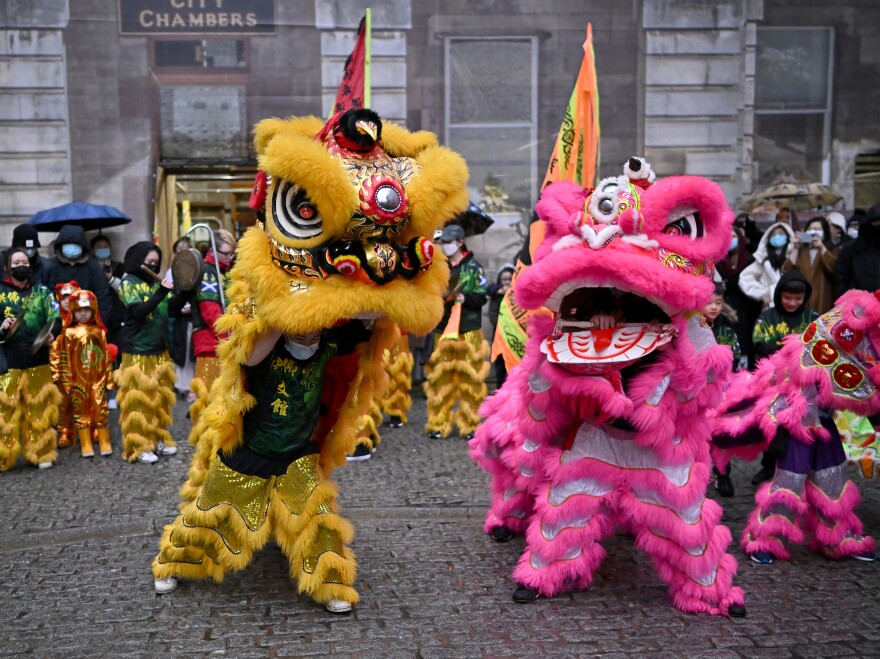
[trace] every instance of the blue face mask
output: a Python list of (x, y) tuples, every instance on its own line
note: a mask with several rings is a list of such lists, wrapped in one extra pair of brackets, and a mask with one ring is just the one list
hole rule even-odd
[(739, 245), (739, 242), (738, 237), (734, 236), (731, 240), (729, 251), (733, 251), (737, 249)]
[(97, 248), (95, 251), (96, 258), (104, 260), (111, 257), (111, 248)]
[(785, 235), (781, 234), (775, 234), (769, 238), (769, 243), (772, 247), (777, 248), (784, 247), (788, 243), (788, 239)]
[(76, 244), (64, 244), (61, 249), (62, 255), (66, 258), (71, 259), (75, 259), (80, 257), (83, 253), (83, 249), (80, 245)]

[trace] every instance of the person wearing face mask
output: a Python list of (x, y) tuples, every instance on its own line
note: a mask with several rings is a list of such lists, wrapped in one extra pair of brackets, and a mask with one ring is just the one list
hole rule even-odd
[(773, 306), (773, 297), (775, 288), (782, 274), (782, 267), (791, 250), (795, 235), (790, 226), (777, 222), (769, 227), (762, 236), (753, 256), (754, 261), (740, 272), (739, 283), (740, 290), (750, 298), (762, 304), (762, 310)]
[[(107, 328), (106, 341), (110, 344), (117, 344), (119, 331), (125, 315), (125, 310), (118, 295), (119, 288), (124, 272), (123, 263), (112, 260), (111, 241), (106, 235), (100, 234), (91, 238), (91, 248), (95, 258), (105, 275), (110, 289), (111, 306), (112, 312), (110, 317), (101, 317)], [(116, 409), (115, 391), (108, 391), (108, 398), (109, 409)]]
[(880, 203), (873, 206), (859, 218), (858, 233), (855, 239), (841, 248), (834, 275), (834, 287), (835, 297), (838, 297), (847, 291), (853, 289), (872, 291), (880, 290)]
[(175, 380), (174, 367), (168, 353), (169, 315), (177, 317), (188, 299), (181, 295), (170, 295), (174, 286), (168, 279), (160, 277), (161, 250), (149, 240), (133, 244), (126, 252), (123, 263), (124, 271), (118, 294), (125, 308), (125, 316), (119, 334), (119, 349), (122, 355), (120, 368), (116, 373), (117, 397), (120, 411), (123, 445), (123, 458), (129, 462), (153, 463), (158, 460), (157, 455), (170, 456), (178, 451), (167, 427), (172, 423), (172, 412), (176, 397), (172, 388)]
[(847, 243), (852, 239), (847, 232), (847, 221), (843, 213), (836, 211), (832, 211), (827, 214), (827, 220), (829, 224), (829, 228), (831, 233), (831, 243), (839, 249), (842, 245)]
[[(348, 548), (353, 535), (350, 524), (337, 512), (335, 484), (326, 478), (318, 465), (319, 443), (325, 440), (332, 418), (344, 404), (346, 388), (339, 384), (357, 371), (357, 346), (371, 338), (362, 320), (350, 320), (327, 330), (287, 336), (271, 326), (255, 338), (249, 355), (229, 354), (228, 359), (242, 359), (247, 395), (254, 401), (246, 412), (228, 425), (241, 424), (243, 442), (231, 452), (219, 451), (211, 461), (197, 500), (184, 503), (176, 520), (165, 528), (153, 566), (155, 592), (163, 595), (175, 591), (179, 579), (220, 578), (227, 571), (243, 569), (269, 536), (274, 538), (291, 561), (291, 573), (300, 583), (300, 589), (334, 613), (347, 613), (358, 599), (352, 588), (356, 569), (353, 552)], [(255, 492), (262, 492), (271, 527), (264, 533), (239, 532), (214, 512), (234, 505), (242, 496), (253, 497)], [(193, 560), (192, 556), (216, 556), (213, 543), (232, 534), (239, 540), (242, 549), (231, 566), (224, 556), (207, 561)], [(311, 556), (335, 566), (336, 578), (329, 583), (309, 584), (306, 562)], [(206, 498), (212, 501), (210, 510), (201, 505)]]
[(225, 293), (223, 300), (227, 299), (230, 280), (229, 272), (235, 256), (236, 240), (229, 231), (216, 229), (213, 236), (218, 258), (210, 251), (206, 257), (201, 281), (191, 303), (192, 339), (195, 361), (194, 375), (190, 382), (187, 400), (191, 402), (189, 413), (192, 424), (188, 439), (189, 443), (196, 447), (196, 457), (191, 461), (188, 480), (181, 491), (183, 498), (195, 496), (209, 466), (213, 447), (201, 439), (205, 434), (206, 429), (202, 413), (207, 405), (211, 386), (220, 373), (220, 364), (216, 352), (219, 336), (214, 324), (225, 311), (221, 305), (220, 289)]
[[(444, 315), (435, 331), (434, 350), (426, 367), (427, 379), (424, 384), (428, 405), (428, 419), (425, 429), (430, 440), (450, 436), (455, 423), (462, 439), (470, 439), (480, 420), (478, 409), (487, 393), (485, 381), (490, 365), (488, 361), (489, 347), (482, 334), (481, 325), (482, 306), (487, 302), (487, 283), (481, 266), (465, 248), (463, 230), (459, 225), (450, 224), (443, 228), (439, 241), (450, 267), (450, 291), (446, 297)], [(449, 320), (460, 314), (457, 325)], [(457, 401), (458, 409), (453, 411)]]
[[(794, 268), (800, 271), (811, 284), (812, 293), (808, 301), (811, 308), (821, 315), (831, 309), (834, 301), (833, 292), (833, 275), (838, 257), (838, 248), (832, 243), (829, 223), (824, 217), (818, 216), (807, 221), (805, 231), (796, 233), (793, 242), (793, 247), (783, 266), (783, 272)], [(803, 239), (809, 236), (809, 240)]]
[[(748, 249), (749, 240), (744, 229), (734, 225), (732, 230), (731, 241), (727, 255), (716, 263), (717, 276), (723, 284), (724, 290), (723, 297), (725, 302), (733, 310), (735, 319), (732, 324), (743, 354), (747, 357), (751, 354), (752, 348), (751, 336), (754, 323), (762, 309), (761, 303), (747, 296), (741, 289), (739, 284), (742, 271), (752, 262)], [(757, 246), (762, 235), (759, 231), (755, 244)]]
[[(37, 230), (34, 226), (27, 224), (20, 224), (13, 229), (11, 245), (13, 247), (23, 248), (29, 259), (34, 283), (45, 283), (45, 279), (47, 275), (49, 262), (46, 258), (40, 255), (38, 251), (41, 246)], [(5, 264), (0, 262), (0, 279), (4, 279), (8, 274), (5, 270)]]
[(6, 365), (0, 374), (0, 471), (6, 471), (13, 467), (20, 452), (26, 461), (41, 469), (50, 468), (57, 458), (57, 436), (54, 427), (58, 420), (58, 407), (61, 402), (61, 395), (53, 382), (49, 362), (49, 345), (54, 339), (51, 333), (41, 339), (41, 331), (58, 316), (51, 291), (45, 286), (36, 282), (30, 264), (30, 258), (23, 247), (11, 247), (5, 255), (4, 263), (7, 276), (0, 283), (0, 339)]
[(90, 245), (82, 228), (77, 225), (69, 224), (62, 227), (54, 243), (54, 256), (49, 262), (49, 267), (44, 282), (52, 291), (57, 284), (74, 280), (78, 282), (82, 290), (91, 290), (97, 299), (101, 317), (106, 320), (113, 319), (112, 292), (109, 285), (107, 276), (92, 254)]

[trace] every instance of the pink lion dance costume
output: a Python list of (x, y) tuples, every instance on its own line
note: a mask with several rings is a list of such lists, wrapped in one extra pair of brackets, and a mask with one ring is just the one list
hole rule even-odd
[(741, 547), (758, 562), (768, 563), (775, 559), (789, 560), (792, 556), (783, 541), (800, 545), (809, 536), (808, 548), (834, 560), (855, 556), (869, 561), (876, 545), (873, 538), (862, 535), (862, 523), (855, 513), (860, 500), (859, 488), (847, 477), (847, 462), (839, 434), (831, 417), (835, 410), (848, 410), (867, 417), (880, 411), (880, 293), (852, 290), (842, 296), (835, 307), (808, 326), (804, 334), (787, 336), (780, 350), (759, 363), (755, 373), (744, 373), (735, 379), (719, 412), (715, 457), (722, 466), (734, 455), (752, 460), (778, 435), (789, 442), (786, 455), (778, 461), (774, 478), (755, 493), (756, 504), (741, 538)]
[[(546, 236), (535, 255), (534, 263), (516, 282), (517, 302), (525, 309), (547, 308), (553, 317), (533, 317), (524, 358), (502, 387), (480, 410), (486, 419), (471, 442), (471, 456), (491, 477), (491, 504), (484, 528), (499, 542), (524, 533), (527, 545), (512, 575), (519, 584), (513, 601), (523, 602), (589, 586), (605, 554), (601, 540), (619, 528), (633, 533), (637, 545), (651, 558), (676, 607), (683, 611), (745, 616), (743, 591), (731, 584), (738, 564), (726, 551), (732, 535), (720, 522), (721, 506), (704, 496), (711, 472), (707, 410), (717, 405), (733, 359), (728, 348), (719, 346), (698, 312), (713, 293), (713, 262), (728, 250), (733, 216), (718, 185), (698, 177), (672, 177), (656, 182), (648, 163), (632, 157), (621, 176), (602, 180), (594, 191), (564, 181), (545, 188), (536, 211), (546, 223)], [(614, 326), (600, 328), (590, 318), (614, 316)]]

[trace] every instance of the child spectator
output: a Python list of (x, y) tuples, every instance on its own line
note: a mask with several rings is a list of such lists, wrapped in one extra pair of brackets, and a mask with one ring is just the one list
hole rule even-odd
[[(736, 313), (724, 300), (724, 284), (716, 283), (715, 291), (710, 302), (702, 309), (702, 313), (707, 323), (711, 328), (718, 344), (730, 346), (733, 354), (733, 370), (737, 371), (741, 368), (747, 368), (747, 358), (744, 358), (737, 335), (733, 328), (733, 324), (736, 320)], [(734, 488), (730, 475), (730, 469), (729, 464), (723, 472), (713, 465), (713, 472), (716, 478), (715, 485), (720, 497), (732, 497), (734, 493)]]
[[(57, 433), (58, 440), (57, 444), (59, 448), (66, 448), (71, 445), (73, 424), (69, 402), (69, 398), (62, 393), (62, 398), (59, 410)], [(61, 327), (66, 326), (69, 321), (69, 302), (70, 296), (79, 291), (79, 284), (75, 280), (69, 282), (56, 284), (55, 289), (56, 299), (58, 303)], [(50, 363), (54, 364), (57, 349), (55, 345), (60, 341), (61, 331), (50, 349)]]
[[(774, 291), (774, 305), (760, 314), (756, 322), (753, 334), (753, 342), (756, 359), (770, 356), (782, 347), (782, 340), (789, 334), (802, 333), (818, 315), (809, 305), (808, 301), (812, 292), (812, 287), (804, 275), (799, 270), (789, 270), (782, 275)], [(758, 485), (772, 478), (781, 447), (774, 442), (764, 454), (761, 461), (762, 467), (751, 480), (754, 485)]]
[(101, 456), (112, 455), (108, 424), (107, 388), (112, 388), (112, 360), (106, 339), (106, 331), (101, 321), (96, 296), (90, 291), (80, 290), (73, 293), (68, 300), (68, 311), (61, 334), (52, 346), (53, 380), (67, 401), (80, 444), (83, 458), (94, 457), (92, 438), (93, 431), (97, 438)]

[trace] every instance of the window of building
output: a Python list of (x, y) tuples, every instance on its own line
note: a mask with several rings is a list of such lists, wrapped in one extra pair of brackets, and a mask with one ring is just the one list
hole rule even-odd
[(159, 87), (161, 157), (167, 159), (203, 159), (242, 158), (248, 155), (248, 134), (246, 91), (245, 86), (231, 85), (171, 85)]
[(831, 170), (830, 136), (833, 57), (833, 30), (825, 27), (797, 28), (759, 27), (757, 34), (755, 77), (755, 106), (754, 159), (757, 166), (758, 184), (767, 184), (783, 172), (802, 180), (830, 182)]
[(478, 203), (490, 185), (488, 193), (497, 203), (505, 194), (511, 210), (533, 207), (537, 186), (536, 153), (537, 129), (537, 37), (482, 38), (448, 37), (445, 41), (445, 143), (463, 155), (469, 165), (471, 197)]
[(223, 69), (240, 69), (247, 66), (247, 45), (244, 40), (232, 39), (193, 39), (187, 40), (177, 39), (175, 40), (157, 40), (153, 42), (154, 66), (158, 69), (198, 69), (202, 70)]

